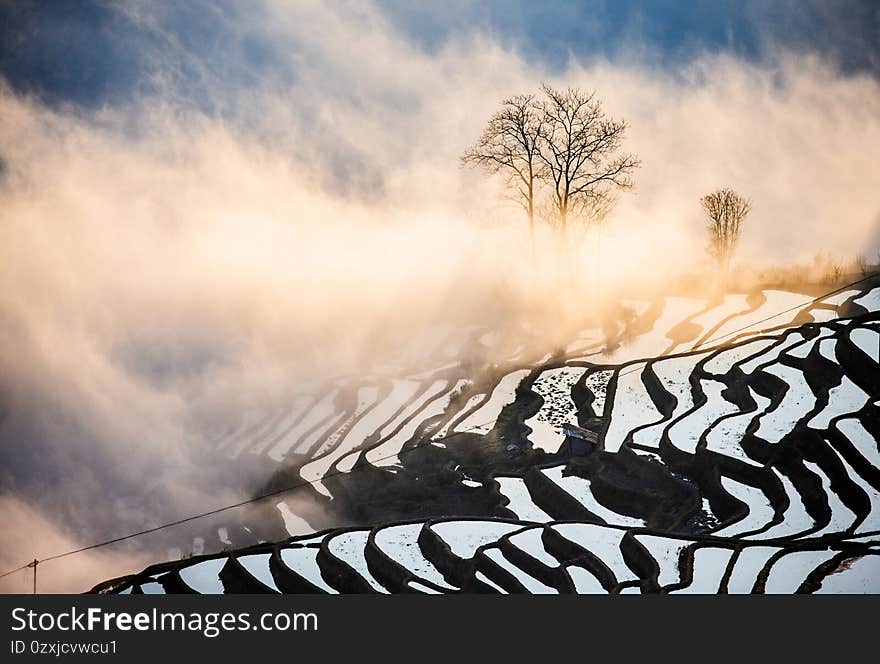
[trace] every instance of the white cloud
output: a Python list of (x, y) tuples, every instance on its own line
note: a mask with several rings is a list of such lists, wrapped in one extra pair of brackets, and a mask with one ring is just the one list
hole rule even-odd
[[(634, 191), (623, 194), (603, 236), (603, 265), (608, 281), (697, 265), (704, 247), (698, 197), (714, 186), (733, 186), (755, 201), (743, 236), (742, 257), (757, 261), (796, 261), (822, 249), (846, 257), (879, 250), (876, 154), (880, 154), (880, 89), (873, 78), (843, 75), (816, 58), (781, 57), (774, 65), (754, 65), (726, 57), (704, 57), (678, 73), (609, 62), (577, 63), (552, 76), (484, 36), (453, 40), (430, 55), (410, 44), (369, 6), (273, 2), (270, 14), (233, 28), (267, 40), (292, 74), (293, 84), (268, 76), (256, 88), (236, 89), (199, 66), (202, 88), (222, 101), (223, 119), (204, 115), (172, 93), (94, 112), (47, 108), (35, 99), (0, 92), (0, 152), (8, 168), (0, 192), (0, 358), (11, 414), (0, 430), (6, 473), (0, 486), (40, 502), (52, 518), (92, 525), (89, 535), (124, 530), (128, 522), (99, 499), (107, 495), (163, 495), (155, 516), (175, 516), (249, 494), (265, 477), (229, 475), (225, 492), (216, 492), (211, 457), (201, 445), (207, 433), (251, 408), (332, 373), (359, 371), (436, 326), (476, 320), (503, 325), (539, 312), (552, 329), (563, 314), (581, 316), (590, 299), (533, 284), (523, 219), (498, 201), (495, 184), (457, 166), (456, 160), (503, 96), (536, 88), (544, 80), (596, 89), (610, 112), (631, 122), (627, 146), (643, 158)], [(189, 56), (168, 39), (169, 72)]]

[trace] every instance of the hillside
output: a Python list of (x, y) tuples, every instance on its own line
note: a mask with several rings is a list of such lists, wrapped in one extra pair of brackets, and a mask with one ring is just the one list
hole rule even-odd
[(807, 295), (779, 290), (732, 293), (712, 301), (682, 297), (622, 302), (617, 329), (584, 329), (564, 348), (538, 355), (533, 342), (512, 349), (507, 362), (481, 363), (470, 350), (497, 342), (490, 330), (475, 329), (437, 342), (433, 370), (411, 370), (406, 360), (373, 376), (340, 379), (277, 409), (252, 415), (216, 439), (216, 452), (252, 464), (263, 464), (272, 473), (265, 492), (296, 487), (235, 516), (224, 514), (203, 523), (190, 551), (227, 551), (156, 564), (137, 574), (99, 584), (96, 592), (504, 592), (880, 592), (880, 280), (874, 278), (812, 302)]

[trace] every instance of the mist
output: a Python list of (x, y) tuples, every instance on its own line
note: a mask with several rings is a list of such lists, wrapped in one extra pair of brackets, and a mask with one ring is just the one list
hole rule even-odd
[[(135, 3), (123, 11), (167, 48), (143, 53), (152, 63), (142, 94), (94, 108), (53, 103), (3, 85), (0, 91), (0, 512), (9, 531), (28, 529), (30, 540), (4, 537), (0, 557), (3, 568), (247, 498), (265, 481), (262, 470), (223, 462), (210, 450), (213, 437), (262, 403), (281, 403), (334, 377), (375, 373), (394, 363), (417, 361), (444, 332), (478, 324), (513, 337), (526, 322), (549, 352), (567, 328), (590, 316), (597, 300), (595, 255), (589, 241), (575, 249), (579, 275), (559, 287), (549, 232), (539, 234), (539, 263), (531, 264), (525, 216), (502, 198), (501, 183), (458, 167), (457, 159), (504, 97), (550, 84), (595, 89), (609, 113), (630, 123), (626, 146), (642, 158), (634, 191), (624, 192), (602, 230), (602, 288), (638, 290), (649, 277), (701, 270), (705, 250), (699, 196), (718, 186), (732, 186), (754, 200), (738, 257), (743, 262), (766, 266), (804, 261), (821, 250), (846, 259), (880, 252), (880, 87), (873, 76), (843, 72), (822, 56), (782, 51), (761, 63), (706, 53), (671, 71), (640, 62), (570, 59), (562, 70), (533, 62), (489, 34), (453, 35), (429, 53), (415, 46), (372, 6), (345, 10), (314, 2), (292, 7), (270, 5), (226, 28), (267, 45), (275, 66), (246, 84), (200, 62)], [(43, 590), (83, 590), (99, 579), (160, 557), (145, 544), (119, 553), (80, 554), (75, 572), (49, 577)]]

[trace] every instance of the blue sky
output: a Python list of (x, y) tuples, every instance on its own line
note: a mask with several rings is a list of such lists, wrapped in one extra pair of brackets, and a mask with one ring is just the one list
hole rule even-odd
[[(413, 2), (406, 0), (377, 0), (376, 7), (399, 35), (428, 52), (439, 49), (451, 39), (481, 32), (549, 69), (562, 68), (571, 56), (587, 61), (602, 58), (673, 69), (704, 53), (726, 52), (751, 61), (771, 60), (780, 50), (811, 51), (832, 60), (846, 72), (880, 73), (880, 4), (871, 0), (820, 1), (816, 0), (652, 0), (550, 0), (543, 2), (524, 0)], [(95, 107), (150, 90), (150, 80), (170, 41), (193, 59), (172, 74), (179, 87), (190, 87), (198, 77), (196, 72), (186, 69), (194, 62), (236, 87), (246, 87), (265, 75), (294, 78), (297, 74), (260, 27), (268, 24), (252, 20), (266, 11), (261, 2), (255, 0), (175, 3), (130, 3), (146, 20), (136, 20), (104, 0), (41, 2), (32, 0), (0, 0), (0, 72), (16, 90), (34, 92), (51, 103), (68, 102)], [(365, 4), (350, 4), (352, 12), (362, 11)]]
[[(192, 0), (0, 0), (0, 74), (19, 95), (0, 85), (0, 220), (5, 242), (0, 309), (0, 391), (14, 382), (22, 409), (0, 429), (0, 492), (12, 486), (54, 521), (98, 540), (139, 517), (113, 507), (144, 493), (144, 477), (153, 478), (156, 521), (217, 503), (216, 475), (205, 472), (202, 446), (185, 447), (195, 434), (229, 424), (263, 398), (317, 379), (363, 369), (358, 351), (368, 347), (370, 363), (386, 364), (374, 341), (388, 345), (388, 361), (423, 330), (503, 315), (517, 322), (545, 309), (504, 304), (503, 294), (529, 292), (535, 282), (524, 215), (502, 197), (501, 182), (457, 165), (506, 95), (538, 90), (541, 81), (596, 91), (612, 116), (629, 122), (625, 145), (642, 159), (634, 190), (622, 193), (602, 235), (604, 283), (654, 281), (701, 264), (705, 242), (700, 196), (720, 186), (733, 186), (755, 202), (738, 255), (757, 266), (809, 261), (821, 249), (842, 260), (880, 252), (880, 182), (875, 160), (880, 151), (879, 4), (874, 2), (754, 1), (639, 2), (468, 1)], [(563, 298), (579, 309), (595, 295), (590, 248), (581, 251), (583, 289)], [(223, 491), (251, 491), (248, 473), (238, 473)], [(70, 474), (69, 459), (89, 459), (78, 474)]]
[(402, 0), (380, 0), (391, 18), (428, 49), (455, 33), (478, 28), (521, 46), (529, 56), (560, 63), (571, 53), (582, 57), (604, 56), (610, 58), (655, 57), (670, 65), (705, 51), (722, 51), (749, 58), (761, 58), (774, 48), (812, 49), (837, 58), (845, 68), (876, 70), (880, 53), (880, 9), (876, 2), (795, 0), (607, 0), (527, 2), (512, 0), (479, 3), (466, 0), (452, 0), (442, 3), (413, 3)]

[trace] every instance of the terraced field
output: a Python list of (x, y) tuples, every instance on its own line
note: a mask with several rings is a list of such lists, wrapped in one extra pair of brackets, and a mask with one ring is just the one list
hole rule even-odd
[(434, 594), (457, 592), (506, 593), (711, 593), (876, 592), (880, 561), (880, 549), (867, 538), (846, 538), (831, 542), (761, 543), (725, 537), (685, 537), (656, 530), (571, 521), (530, 522), (513, 520), (472, 518), (397, 523), (370, 529), (347, 529), (293, 539), (281, 544), (266, 544), (218, 557), (153, 566), (136, 576), (111, 583), (102, 589), (122, 593), (192, 592), (201, 593), (247, 592), (336, 593), (389, 593), (412, 592)]
[[(465, 339), (443, 339), (435, 355), (436, 369), (408, 372), (403, 363), (387, 373), (323, 386), (280, 410), (259, 414), (217, 438), (216, 449), (236, 459), (251, 456), (274, 470), (266, 490), (297, 486), (260, 508), (277, 523), (254, 533), (255, 513), (211, 521), (191, 549), (226, 551), (164, 563), (96, 587), (99, 592), (468, 592), (607, 593), (880, 592), (880, 285), (875, 281), (808, 303), (810, 297), (781, 290), (729, 295), (717, 302), (672, 298), (656, 302), (629, 302), (615, 337), (588, 328), (557, 354), (530, 358), (523, 348), (539, 347), (526, 340), (501, 364), (457, 360), (462, 348), (495, 343), (486, 330), (468, 330)], [(316, 533), (308, 514), (319, 513), (335, 527)], [(598, 443), (583, 443), (565, 432), (592, 432)]]

